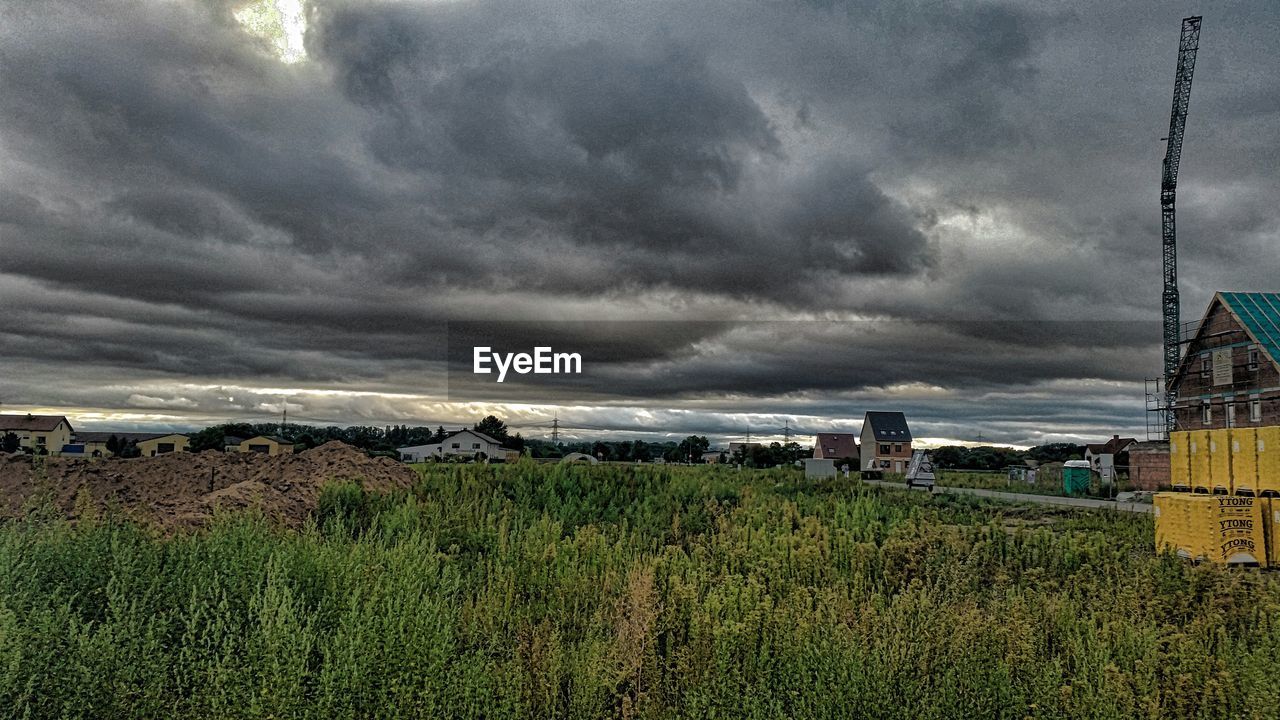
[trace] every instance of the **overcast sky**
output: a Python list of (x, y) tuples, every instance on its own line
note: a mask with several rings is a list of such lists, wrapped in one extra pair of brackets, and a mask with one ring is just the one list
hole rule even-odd
[[(1144, 433), (1143, 378), (1159, 374), (1160, 247), (1158, 190), (1181, 17), (1205, 14), (1179, 185), (1179, 249), (1184, 321), (1198, 319), (1215, 290), (1275, 290), (1280, 220), (1280, 3), (1090, 2), (1055, 3), (770, 1), (257, 2), (0, 0), (0, 410), (65, 412), (81, 429), (190, 428), (227, 420), (276, 418), (287, 401), (291, 420), (329, 424), (458, 424), (495, 411), (535, 437), (554, 412), (585, 435), (659, 433), (768, 436), (780, 428), (856, 431), (865, 410), (905, 409), (917, 437), (1022, 444)], [(444, 374), (450, 321), (505, 322), (531, 344), (546, 336), (584, 357), (586, 376), (557, 384), (463, 389)]]

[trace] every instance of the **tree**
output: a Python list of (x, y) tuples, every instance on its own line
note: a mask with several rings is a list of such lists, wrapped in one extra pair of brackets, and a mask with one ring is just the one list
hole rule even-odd
[(112, 433), (107, 440), (105, 446), (107, 451), (113, 455), (118, 454), (120, 449), (120, 439)]
[[(224, 437), (231, 436), (246, 438), (259, 434), (252, 425), (245, 423), (228, 423), (208, 427), (192, 435), (189, 440), (189, 450), (193, 452), (200, 452), (206, 450), (224, 450)], [(124, 443), (120, 443), (122, 448)]]
[(493, 415), (489, 415), (474, 426), (474, 430), (478, 432), (483, 433), (501, 442), (505, 442), (508, 438), (508, 429), (506, 424), (500, 419)]
[(710, 448), (710, 443), (705, 436), (701, 436), (691, 435), (686, 438), (678, 445), (677, 450), (673, 459), (680, 462), (686, 462), (696, 458), (700, 461), (702, 453), (706, 452)]
[(1051, 443), (1044, 445), (1032, 447), (1027, 451), (1027, 455), (1040, 463), (1060, 462), (1083, 459), (1085, 447), (1071, 443)]
[(4, 435), (2, 442), (3, 451), (7, 453), (12, 453), (17, 452), (20, 447), (20, 439), (15, 433), (9, 432)]

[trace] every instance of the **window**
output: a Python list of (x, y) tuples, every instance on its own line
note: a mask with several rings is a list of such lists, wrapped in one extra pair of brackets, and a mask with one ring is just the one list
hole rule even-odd
[(36, 441), (38, 445), (42, 446), (46, 445), (46, 440), (47, 440), (45, 436), (36, 436)]
[(1211, 372), (1211, 353), (1201, 353), (1201, 365), (1200, 374), (1202, 378), (1206, 378), (1210, 376)]
[(1225, 412), (1226, 428), (1235, 427), (1235, 402), (1227, 402), (1225, 406)]
[(472, 445), (472, 449), (478, 449), (482, 446), (478, 443), (473, 443)]
[(890, 454), (890, 445), (886, 444), (879, 445), (879, 450), (880, 454)]
[(1262, 415), (1262, 403), (1260, 398), (1253, 398), (1249, 404), (1249, 417), (1251, 422), (1260, 422)]
[(895, 444), (893, 448), (894, 452), (899, 454), (902, 450), (902, 445), (900, 444)]
[(1259, 352), (1255, 347), (1250, 347), (1248, 351), (1248, 370), (1253, 371), (1258, 370), (1259, 358)]
[(1211, 406), (1208, 401), (1205, 401), (1202, 407), (1202, 425), (1210, 425), (1212, 422), (1212, 415)]
[(460, 448), (460, 444), (455, 442), (456, 443), (452, 443), (451, 448), (454, 449), (458, 449)]

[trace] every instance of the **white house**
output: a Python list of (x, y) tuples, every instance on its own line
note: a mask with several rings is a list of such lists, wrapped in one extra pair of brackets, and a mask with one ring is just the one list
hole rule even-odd
[(1091, 468), (1098, 473), (1105, 483), (1110, 483), (1114, 477), (1117, 464), (1117, 457), (1125, 453), (1138, 442), (1135, 438), (1122, 438), (1118, 435), (1114, 435), (1111, 439), (1103, 443), (1086, 445), (1085, 460), (1089, 462)]
[(472, 429), (462, 429), (449, 434), (440, 442), (418, 446), (402, 447), (397, 450), (402, 460), (413, 462), (456, 456), (476, 457), (481, 454), (489, 459), (505, 459), (507, 452), (500, 441)]

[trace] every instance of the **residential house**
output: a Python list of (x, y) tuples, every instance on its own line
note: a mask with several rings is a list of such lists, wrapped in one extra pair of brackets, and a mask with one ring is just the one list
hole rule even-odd
[(158, 435), (138, 442), (137, 445), (142, 457), (149, 457), (176, 452), (185, 452), (189, 444), (188, 435), (176, 433)]
[(147, 433), (99, 431), (75, 432), (72, 444), (63, 449), (65, 454), (79, 454), (91, 457), (108, 457), (116, 454), (108, 448), (111, 437), (116, 438), (117, 444), (133, 443), (138, 449), (141, 456), (147, 457), (174, 452), (186, 451), (189, 443), (188, 435), (177, 433)]
[(1108, 484), (1114, 480), (1116, 466), (1128, 467), (1128, 450), (1138, 443), (1135, 438), (1123, 438), (1114, 434), (1112, 438), (1103, 443), (1087, 444), (1085, 452), (1085, 460), (1089, 462), (1091, 469), (1098, 473), (1103, 482)]
[(397, 450), (403, 460), (411, 462), (420, 462), (429, 459), (440, 459), (453, 456), (463, 456), (475, 458), (500, 459), (507, 459), (509, 454), (513, 452), (518, 456), (518, 452), (505, 449), (501, 442), (483, 433), (470, 429), (462, 429), (448, 434), (441, 442), (416, 446), (402, 447)]
[(0, 439), (11, 433), (16, 436), (20, 447), (36, 452), (57, 453), (66, 445), (71, 443), (74, 429), (65, 416), (53, 415), (11, 414), (13, 415), (0, 415)]
[(817, 459), (829, 459), (838, 461), (848, 458), (859, 458), (857, 435), (852, 433), (817, 433), (812, 458)]
[(701, 458), (703, 463), (708, 464), (714, 464), (722, 462), (722, 458), (727, 458), (727, 454), (725, 451), (717, 450), (712, 450), (702, 453)]
[(265, 454), (271, 456), (293, 454), (295, 444), (277, 436), (265, 435), (260, 435), (242, 441), (238, 446), (238, 452), (249, 452)]
[(762, 443), (756, 442), (731, 442), (728, 444), (727, 461), (732, 462), (748, 459), (754, 449), (762, 447)]
[(865, 414), (860, 436), (860, 466), (863, 472), (880, 473), (904, 473), (908, 467), (912, 452), (912, 437), (903, 412), (870, 411)]
[(1280, 425), (1280, 293), (1217, 292), (1214, 296), (1190, 342), (1171, 383), (1175, 401), (1173, 407), (1175, 430), (1188, 430)]

